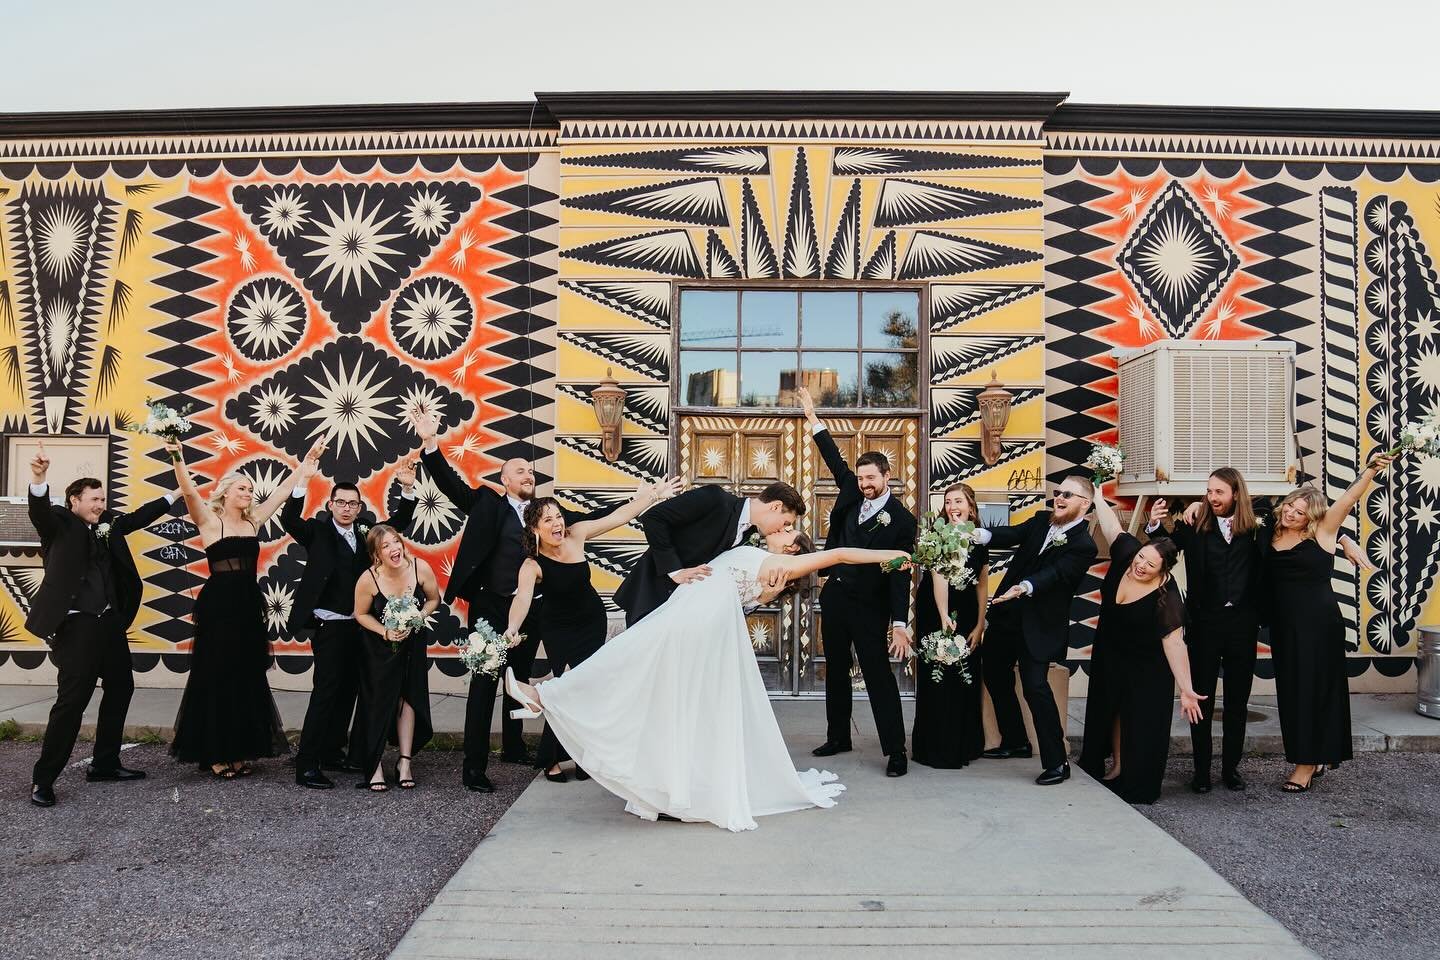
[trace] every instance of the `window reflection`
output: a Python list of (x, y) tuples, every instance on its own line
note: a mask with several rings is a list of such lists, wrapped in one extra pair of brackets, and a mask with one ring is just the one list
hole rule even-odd
[(792, 380), (797, 366), (797, 355), (792, 353), (749, 352), (742, 353), (740, 406), (751, 407), (796, 406), (797, 400), (792, 387), (787, 397), (782, 397), (782, 374), (789, 373)]
[(918, 324), (919, 294), (908, 292), (864, 292), (862, 296), (862, 310), (861, 314), (862, 334), (861, 342), (866, 349), (913, 347)]
[(794, 348), (797, 344), (798, 315), (797, 310), (797, 294), (793, 291), (745, 291), (741, 298), (741, 348), (759, 347), (768, 348), (787, 347)]
[(857, 291), (832, 292), (805, 291), (802, 296), (801, 308), (803, 345), (809, 347), (836, 347), (854, 349), (858, 344), (858, 295)]
[(738, 404), (738, 378), (736, 370), (736, 358), (733, 353), (714, 351), (682, 351), (680, 368), (682, 390), (686, 405), (701, 407), (732, 407)]
[(734, 346), (738, 328), (737, 290), (696, 290), (692, 289), (681, 292), (681, 304), (680, 343), (682, 347), (691, 346)]

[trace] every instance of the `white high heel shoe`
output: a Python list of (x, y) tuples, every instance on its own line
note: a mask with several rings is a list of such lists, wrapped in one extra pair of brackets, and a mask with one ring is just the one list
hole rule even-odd
[(522, 692), (511, 668), (507, 666), (504, 679), (504, 689), (509, 696), (523, 705), (520, 709), (510, 710), (510, 716), (515, 719), (525, 719), (538, 718), (542, 716), (540, 705)]

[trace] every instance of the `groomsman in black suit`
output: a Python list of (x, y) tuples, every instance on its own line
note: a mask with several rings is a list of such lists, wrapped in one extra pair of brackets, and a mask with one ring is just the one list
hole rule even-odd
[[(905, 776), (908, 766), (900, 698), (889, 656), (909, 657), (913, 648), (908, 623), (911, 576), (908, 570), (885, 573), (877, 565), (833, 567), (820, 594), (823, 644), (826, 661), (827, 739), (811, 753), (822, 758), (852, 750), (850, 733), (853, 705), (851, 681), (852, 647), (860, 665), (883, 753), (887, 756), (887, 776)], [(840, 491), (830, 513), (826, 549), (843, 546), (873, 549), (913, 550), (916, 534), (916, 518), (889, 491), (891, 467), (885, 455), (870, 451), (859, 456), (853, 471), (845, 461), (828, 429), (817, 418), (810, 392), (802, 387), (798, 392), (802, 409), (811, 427), (813, 439)]]
[[(449, 604), (458, 598), (468, 603), (470, 623), (485, 620), (499, 636), (505, 633), (520, 568), (526, 558), (523, 516), (536, 491), (533, 465), (519, 458), (508, 460), (501, 467), (500, 479), (504, 494), (485, 483), (472, 488), (447, 461), (438, 444), (438, 422), (432, 414), (415, 416), (413, 426), (424, 445), (422, 460), (439, 491), (467, 516), (443, 599)], [(495, 788), (487, 774), (494, 701), (499, 678), (478, 674), (471, 677), (466, 712), (462, 782), (468, 790), (491, 793)], [(540, 637), (538, 614), (544, 599), (537, 593), (521, 630), (526, 639), (508, 651), (507, 665), (521, 681), (529, 681)], [(504, 694), (503, 701), (501, 760), (530, 765), (535, 761), (524, 746), (522, 721), (509, 716), (520, 704)], [(605, 515), (609, 510), (585, 514), (563, 510), (567, 524)]]
[[(335, 482), (325, 509), (308, 519), (302, 517), (309, 480), (315, 475), (316, 461), (307, 458), (301, 469), (300, 479), (281, 511), (282, 528), (306, 550), (307, 560), (287, 625), (292, 634), (312, 629), (313, 680), (311, 694), (296, 756), (296, 784), (309, 788), (328, 789), (335, 785), (321, 770), (325, 767), (350, 772), (362, 772), (346, 756), (346, 733), (356, 706), (362, 658), (362, 630), (353, 617), (355, 584), (371, 564), (363, 537), (376, 522), (374, 514), (365, 508), (354, 481)], [(411, 523), (416, 503), (413, 491), (416, 467), (407, 459), (398, 472), (402, 490), (399, 509), (384, 522), (403, 534)], [(352, 747), (358, 743), (362, 716), (357, 714), (349, 742)]]
[(1064, 662), (1068, 645), (1071, 603), (1079, 585), (1098, 553), (1085, 518), (1095, 495), (1091, 479), (1078, 475), (1065, 478), (1055, 492), (1052, 511), (1041, 511), (1022, 524), (977, 531), (978, 542), (1015, 550), (989, 614), (984, 644), (983, 674), (1001, 734), (1001, 745), (982, 754), (989, 759), (1028, 758), (1032, 755), (1014, 689), (1014, 669), (1018, 664), (1021, 683), (1035, 729), (1043, 770), (1035, 782), (1041, 785), (1056, 785), (1070, 778), (1064, 725), (1047, 678), (1051, 662)]
[(806, 509), (802, 496), (789, 484), (773, 483), (753, 498), (736, 497), (716, 485), (700, 486), (654, 506), (638, 518), (649, 546), (613, 597), (616, 605), (625, 611), (627, 627), (635, 624), (668, 600), (678, 585), (706, 578), (712, 572), (707, 562), (743, 542), (752, 530), (762, 536), (791, 529)]
[(134, 687), (127, 631), (139, 609), (143, 587), (125, 537), (165, 516), (177, 496), (168, 493), (123, 516), (107, 508), (103, 482), (94, 478), (78, 478), (66, 488), (66, 506), (51, 504), (47, 479), (49, 460), (42, 445), (30, 464), (29, 515), (41, 541), (45, 572), (25, 624), (28, 631), (49, 641), (58, 676), (56, 700), (50, 712), (41, 752), (32, 774), (32, 803), (43, 808), (55, 805), (54, 782), (69, 759), (87, 706), (99, 679), (103, 684), (92, 759), (85, 778), (90, 782), (142, 779), (145, 772), (125, 768), (120, 762), (120, 748), (125, 718)]

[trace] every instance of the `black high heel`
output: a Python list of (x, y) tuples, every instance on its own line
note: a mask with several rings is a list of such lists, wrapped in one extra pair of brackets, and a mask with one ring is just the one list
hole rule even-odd
[(400, 755), (397, 760), (396, 772), (397, 784), (400, 789), (412, 789), (416, 787), (416, 781), (412, 778), (399, 779), (398, 761), (402, 760), (414, 762), (410, 756)]

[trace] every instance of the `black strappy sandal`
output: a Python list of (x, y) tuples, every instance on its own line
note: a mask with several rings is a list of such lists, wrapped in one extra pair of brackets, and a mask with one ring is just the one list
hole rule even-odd
[(1282, 792), (1295, 794), (1307, 792), (1312, 788), (1309, 784), (1302, 785), (1294, 781), (1288, 780), (1282, 784), (1280, 788)]
[(412, 762), (412, 774), (413, 772), (413, 758), (405, 755), (400, 755), (397, 759), (396, 774), (397, 782), (400, 789), (412, 789), (416, 787), (416, 782), (413, 777), (401, 779), (399, 776), (399, 761), (403, 760)]

